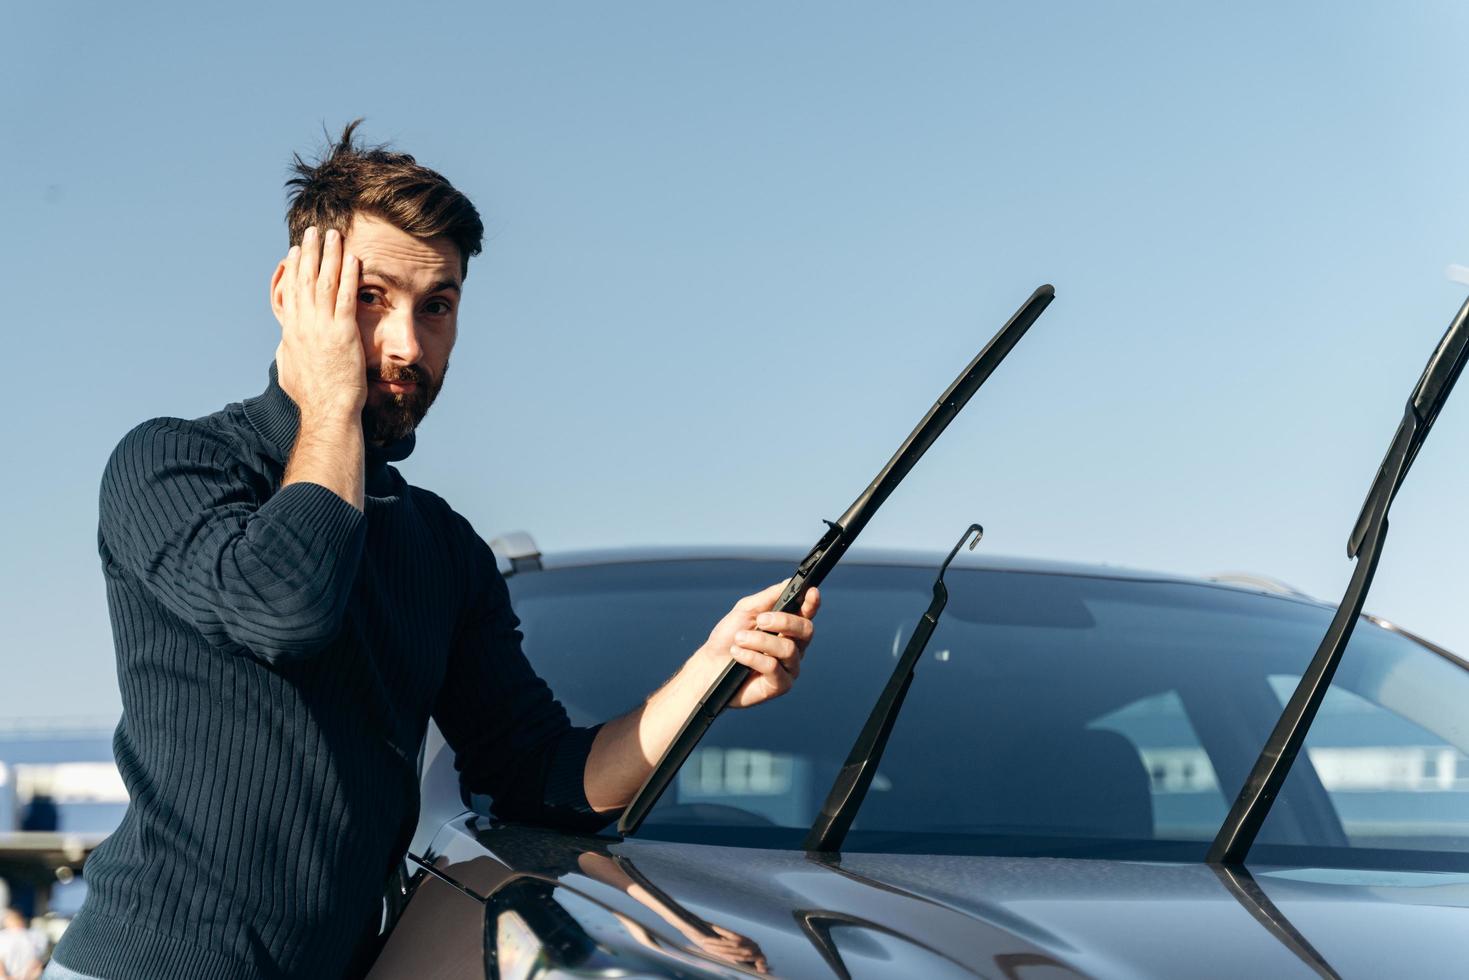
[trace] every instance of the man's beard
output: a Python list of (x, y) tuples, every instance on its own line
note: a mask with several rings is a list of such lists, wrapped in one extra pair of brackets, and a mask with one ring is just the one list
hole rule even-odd
[[(369, 398), (362, 411), (362, 424), (366, 443), (374, 445), (387, 445), (397, 442), (412, 433), (427, 413), (443, 385), (443, 375), (435, 379), (430, 371), (418, 364), (395, 368), (387, 365), (368, 369)], [(382, 392), (376, 401), (371, 397), (374, 391), (372, 381), (415, 382), (415, 388), (410, 392)], [(444, 375), (448, 366), (446, 361)]]

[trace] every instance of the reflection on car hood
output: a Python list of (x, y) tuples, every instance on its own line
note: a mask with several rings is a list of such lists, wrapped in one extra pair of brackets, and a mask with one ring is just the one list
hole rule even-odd
[[(1462, 938), (1469, 934), (1469, 875), (1281, 868), (1255, 870), (1258, 900), (1254, 906), (1208, 865), (1035, 858), (854, 854), (823, 861), (795, 852), (561, 835), (522, 828), (490, 827), (473, 817), (446, 830), (436, 843), (437, 868), (479, 896), (490, 895), (516, 873), (535, 875), (638, 923), (675, 947), (706, 957), (688, 937), (690, 923), (706, 922), (750, 941), (776, 976), (1190, 977), (1445, 976), (1464, 960)], [(1270, 928), (1259, 904), (1284, 924)]]

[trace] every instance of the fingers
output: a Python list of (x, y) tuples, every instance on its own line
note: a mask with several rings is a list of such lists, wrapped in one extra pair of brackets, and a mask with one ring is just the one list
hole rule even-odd
[(337, 297), (342, 261), (342, 246), (339, 234), (333, 229), (328, 229), (325, 234), (321, 254), (321, 262), (315, 285), (315, 301), (318, 310), (333, 309)]
[[(757, 593), (743, 598), (736, 603), (737, 610), (759, 613), (771, 610), (791, 580), (787, 580), (776, 583)], [(820, 602), (819, 588), (813, 586), (807, 589), (803, 598), (802, 616), (809, 619), (819, 608)]]
[(296, 307), (296, 285), (298, 274), (300, 246), (291, 246), (284, 261), (284, 270), (281, 277), (281, 285), (282, 304), (288, 317), (294, 319)]
[(297, 276), (296, 282), (299, 306), (304, 308), (312, 304), (314, 297), (314, 286), (320, 263), (320, 245), (317, 229), (310, 226), (304, 233), (299, 249)]
[(347, 253), (345, 243), (338, 229), (307, 228), (282, 264), (278, 287), (282, 295), (279, 316), (283, 333), (276, 357), (281, 386), (303, 412), (351, 416), (359, 414), (367, 398), (365, 355), (356, 318), (362, 263)]
[(787, 637), (757, 630), (743, 630), (735, 633), (735, 645), (754, 652), (761, 653), (787, 663), (798, 658), (800, 649), (795, 641)]
[(758, 615), (755, 619), (755, 625), (758, 629), (791, 637), (804, 643), (810, 640), (814, 632), (814, 627), (809, 618), (786, 613), (766, 612)]
[[(324, 233), (313, 225), (304, 231), (300, 245), (291, 249), (294, 257), (288, 256), (286, 275), (294, 278), (296, 292), (294, 308), (303, 314), (308, 310), (340, 312), (343, 307), (341, 292), (343, 277), (343, 242), (340, 234), (334, 229), (327, 229)], [(356, 282), (352, 281), (351, 304), (355, 310)]]
[(773, 676), (777, 670), (786, 673), (793, 679), (799, 676), (803, 651), (800, 645), (789, 638), (759, 631), (740, 631), (735, 634), (735, 643), (730, 653), (739, 661), (741, 653), (747, 655), (756, 663), (746, 663), (761, 673)]
[(360, 277), (360, 260), (349, 253), (344, 256), (340, 278), (340, 282), (336, 297), (335, 314), (339, 319), (350, 320), (355, 324), (356, 308)]
[(710, 651), (720, 653), (727, 649), (729, 657), (750, 669), (754, 675), (742, 686), (737, 706), (746, 707), (788, 692), (801, 671), (802, 657), (815, 632), (811, 620), (820, 606), (821, 598), (818, 589), (808, 588), (802, 598), (800, 614), (773, 611), (775, 602), (790, 583), (786, 580), (740, 600), (712, 633)]
[(788, 583), (789, 579), (773, 585), (753, 595), (747, 596), (736, 603), (736, 609), (752, 612), (760, 612), (771, 609)]
[(303, 233), (301, 244), (291, 247), (284, 262), (283, 280), (288, 286), (283, 292), (285, 311), (294, 322), (301, 323), (299, 317), (313, 312), (332, 317), (339, 322), (355, 322), (357, 296), (360, 284), (360, 260), (345, 251), (345, 244), (339, 232), (329, 228), (323, 233), (313, 225)]
[(749, 691), (749, 685), (758, 683), (763, 687), (755, 698), (745, 703), (756, 703), (767, 698), (780, 696), (790, 690), (794, 680), (794, 676), (782, 669), (778, 660), (765, 654), (755, 652), (740, 646), (736, 646), (730, 649), (733, 660), (747, 667), (757, 676), (747, 683), (745, 690)]
[(813, 586), (806, 593), (803, 600), (802, 611), (802, 616), (809, 620), (819, 611), (821, 600), (819, 589)]

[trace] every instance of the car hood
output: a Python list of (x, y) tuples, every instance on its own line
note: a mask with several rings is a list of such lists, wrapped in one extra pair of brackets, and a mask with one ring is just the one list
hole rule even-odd
[(549, 882), (576, 907), (598, 906), (654, 935), (667, 947), (723, 973), (761, 972), (794, 977), (926, 976), (1044, 977), (1461, 976), (1464, 937), (1469, 935), (1469, 874), (1264, 868), (1232, 875), (1207, 865), (1039, 858), (858, 854), (818, 859), (796, 852), (637, 840), (616, 841), (486, 825), (473, 818), (436, 841), (435, 869), (483, 898), (521, 874)]

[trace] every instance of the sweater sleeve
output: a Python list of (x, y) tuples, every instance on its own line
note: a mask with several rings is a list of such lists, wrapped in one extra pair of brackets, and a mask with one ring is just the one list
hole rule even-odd
[(289, 485), (260, 501), (267, 489), (252, 481), (222, 437), (187, 422), (157, 418), (127, 433), (110, 459), (101, 481), (99, 543), (105, 556), (138, 578), (169, 610), (195, 626), (212, 646), (238, 645), (270, 662), (310, 656), (328, 644), (338, 632), (364, 545), (366, 521), (360, 512), (327, 488), (307, 482)]
[(471, 596), (452, 649), (444, 681), (433, 710), (435, 721), (454, 751), (463, 789), (491, 796), (494, 816), (594, 833), (615, 819), (617, 813), (596, 813), (585, 797), (584, 770), (597, 729), (572, 726), (566, 711), (524, 656), (519, 621), (512, 611), (507, 587), (489, 548), (464, 521), (463, 526), (471, 538)]

